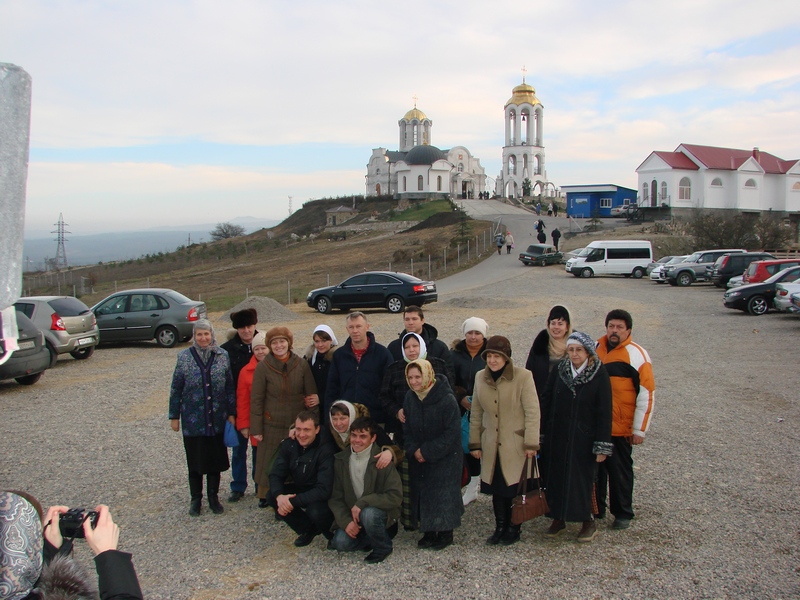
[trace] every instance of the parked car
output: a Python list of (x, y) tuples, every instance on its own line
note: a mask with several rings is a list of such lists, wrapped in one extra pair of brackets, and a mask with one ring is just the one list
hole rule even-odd
[(657, 267), (661, 266), (668, 263), (673, 257), (673, 255), (668, 255), (662, 257), (656, 261), (654, 261), (648, 264), (644, 273), (649, 276), (653, 270)]
[(630, 209), (631, 204), (624, 204), (622, 205), (611, 208), (609, 213), (611, 217), (626, 217)]
[(424, 281), (409, 274), (394, 272), (373, 271), (357, 274), (335, 286), (316, 289), (309, 292), (306, 301), (308, 306), (322, 313), (328, 313), (335, 308), (346, 312), (353, 308), (385, 307), (390, 313), (401, 313), (407, 305), (419, 306), (438, 301), (438, 296), (435, 283), (431, 281)]
[(174, 290), (161, 288), (147, 288), (128, 290), (115, 293), (94, 306), (92, 310), (96, 317), (100, 333), (100, 343), (154, 340), (160, 347), (171, 348), (180, 341), (186, 341), (192, 337), (194, 322), (207, 316), (205, 303), (192, 300)]
[(37, 296), (20, 298), (15, 304), (16, 310), (24, 313), (44, 334), (46, 346), (50, 354), (50, 368), (55, 366), (59, 354), (70, 353), (75, 359), (82, 360), (91, 357), (99, 340), (99, 330), (94, 313), (79, 299), (68, 296)]
[(652, 249), (651, 242), (646, 240), (598, 240), (592, 242), (577, 256), (568, 260), (565, 264), (565, 271), (577, 277), (589, 278), (596, 274), (605, 275), (622, 275), (628, 277), (632, 276), (638, 279), (644, 276), (646, 266), (652, 261)]
[(658, 265), (650, 272), (650, 279), (660, 284), (666, 282), (666, 277), (664, 273), (664, 270), (668, 265), (677, 264), (681, 262), (689, 256), (687, 255), (680, 255), (671, 257), (670, 260), (663, 264), (653, 263)]
[(777, 292), (776, 288), (779, 283), (790, 283), (800, 279), (800, 265), (789, 269), (785, 269), (772, 276), (764, 282), (743, 285), (725, 292), (723, 299), (724, 305), (728, 308), (746, 311), (753, 315), (763, 315), (774, 305), (774, 300)]
[(787, 283), (785, 282), (776, 284), (776, 295), (773, 304), (777, 311), (791, 313), (800, 312), (800, 310), (792, 304), (792, 295), (796, 293), (800, 292), (800, 283)]
[[(20, 385), (32, 385), (40, 379), (42, 374), (50, 365), (50, 355), (45, 344), (44, 335), (23, 312), (16, 311), (17, 326), (19, 335), (17, 341), (18, 349), (13, 352), (6, 362), (0, 365), (0, 380), (15, 379)], [(2, 347), (0, 347), (0, 358), (4, 357)]]
[(666, 267), (663, 270), (665, 278), (670, 285), (684, 287), (696, 282), (707, 280), (706, 267), (712, 266), (719, 257), (727, 253), (745, 252), (745, 249), (716, 249), (714, 250), (706, 250), (695, 252), (680, 263)]
[(797, 266), (800, 266), (800, 259), (772, 259), (770, 260), (762, 260), (751, 262), (745, 271), (743, 276), (743, 280), (745, 284), (757, 283), (765, 281), (781, 270)]
[(729, 289), (737, 287), (744, 285), (743, 278), (744, 276), (741, 275), (737, 276), (731, 277), (726, 285), (726, 288)]
[(791, 304), (794, 309), (795, 314), (800, 313), (800, 293), (793, 293), (790, 298)]
[(714, 265), (707, 270), (707, 278), (717, 287), (724, 288), (731, 277), (743, 274), (752, 262), (770, 259), (774, 259), (774, 256), (765, 252), (746, 252), (744, 253), (738, 253), (726, 254), (720, 257), (715, 261)]
[(532, 264), (536, 264), (540, 266), (545, 266), (549, 264), (557, 264), (561, 262), (563, 257), (562, 253), (557, 251), (554, 246), (546, 244), (530, 244), (525, 251), (519, 254), (519, 259), (524, 265), (528, 266)]

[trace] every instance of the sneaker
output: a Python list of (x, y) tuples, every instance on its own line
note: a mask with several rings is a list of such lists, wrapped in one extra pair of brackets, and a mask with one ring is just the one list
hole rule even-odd
[(369, 564), (376, 564), (384, 561), (388, 556), (392, 554), (392, 550), (387, 551), (389, 552), (383, 553), (372, 552), (365, 557), (364, 561)]
[(298, 536), (294, 542), (295, 547), (303, 547), (307, 546), (312, 543), (314, 539), (317, 535), (317, 532), (306, 532)]
[(616, 518), (613, 523), (612, 528), (616, 530), (621, 530), (628, 529), (631, 524), (631, 520), (624, 518)]
[(596, 525), (594, 520), (590, 520), (588, 521), (584, 521), (582, 528), (579, 533), (577, 539), (578, 542), (590, 542), (595, 538), (597, 534), (597, 530)]
[(237, 502), (243, 498), (244, 494), (244, 493), (237, 491), (232, 491), (227, 500), (232, 503)]
[(566, 526), (564, 521), (560, 520), (554, 519), (548, 529), (545, 533), (546, 536), (551, 537), (556, 537), (564, 530)]

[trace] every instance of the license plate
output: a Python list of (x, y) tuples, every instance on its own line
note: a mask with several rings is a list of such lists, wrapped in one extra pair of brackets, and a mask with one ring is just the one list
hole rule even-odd
[(35, 347), (35, 343), (36, 342), (28, 340), (30, 341), (20, 341), (18, 344), (19, 349), (22, 350), (26, 350), (31, 349)]
[(81, 345), (79, 346), (90, 344), (94, 342), (94, 337), (89, 337), (91, 338), (82, 338), (78, 340), (78, 345)]

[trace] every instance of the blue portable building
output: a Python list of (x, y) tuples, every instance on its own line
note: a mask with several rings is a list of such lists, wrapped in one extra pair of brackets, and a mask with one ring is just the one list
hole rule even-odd
[(562, 186), (561, 191), (566, 194), (567, 216), (578, 218), (590, 218), (595, 215), (602, 218), (612, 216), (612, 209), (636, 202), (637, 196), (637, 190), (611, 184), (599, 184), (595, 185), (572, 185)]

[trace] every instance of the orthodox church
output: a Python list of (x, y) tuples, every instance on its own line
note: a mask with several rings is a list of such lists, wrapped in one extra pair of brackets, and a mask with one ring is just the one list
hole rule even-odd
[(465, 146), (457, 146), (444, 150), (431, 145), (432, 120), (418, 109), (416, 105), (399, 120), (399, 150), (391, 151), (384, 148), (374, 148), (367, 165), (366, 196), (390, 195), (396, 198), (418, 199), (439, 197), (454, 198), (476, 198), (485, 190), (486, 176), (478, 158), (474, 157)]

